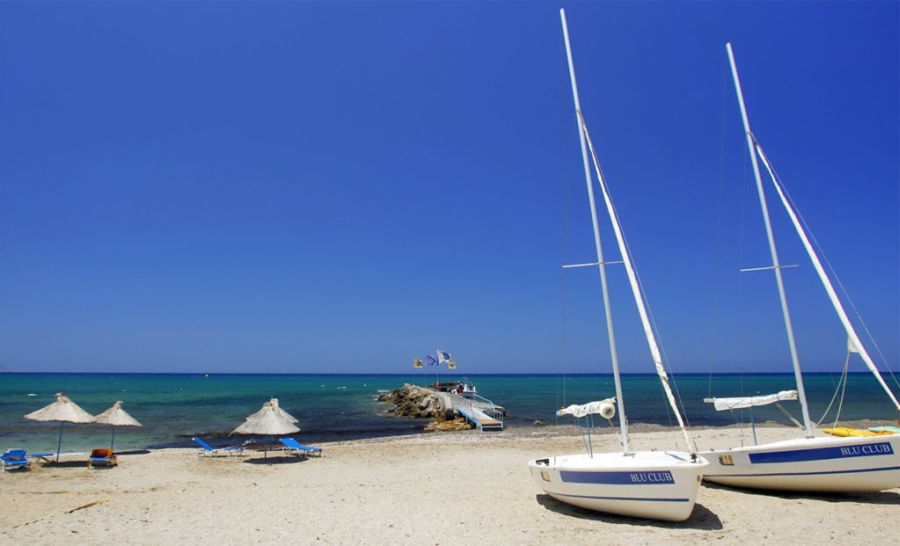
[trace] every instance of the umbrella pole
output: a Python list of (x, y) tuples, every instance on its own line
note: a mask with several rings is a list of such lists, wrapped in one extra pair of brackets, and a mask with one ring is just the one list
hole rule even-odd
[(110, 449), (112, 450), (114, 448), (114, 444), (116, 429), (114, 425), (112, 428), (112, 434), (111, 445)]
[(60, 422), (60, 427), (58, 437), (58, 443), (56, 455), (56, 461), (58, 464), (59, 460), (60, 453), (61, 447), (61, 441), (64, 423), (65, 422)]

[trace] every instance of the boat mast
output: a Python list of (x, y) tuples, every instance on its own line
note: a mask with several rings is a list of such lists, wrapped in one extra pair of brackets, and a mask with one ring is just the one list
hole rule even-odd
[(683, 419), (670, 386), (668, 375), (663, 365), (661, 353), (652, 328), (640, 286), (621, 227), (596, 155), (596, 151), (591, 140), (587, 126), (582, 116), (580, 120), (583, 127), (584, 133), (592, 158), (594, 167), (611, 222), (637, 308), (655, 367), (665, 393), (683, 434), (689, 451), (694, 453)]
[(581, 120), (582, 116), (579, 96), (566, 18), (565, 10), (560, 8), (560, 14), (566, 50), (570, 78), (578, 127), (580, 144), (589, 200), (598, 265), (600, 276), (606, 322), (616, 394), (616, 398), (619, 408), (619, 421), (622, 438), (622, 445), (624, 453), (629, 453), (628, 430), (621, 384), (618, 357), (610, 301), (608, 291), (607, 279), (601, 241), (590, 166), (585, 135)]
[(825, 271), (798, 218), (760, 145), (756, 143), (755, 147), (769, 175), (782, 203), (786, 210), (822, 283), (845, 330), (852, 346), (858, 353), (869, 369), (886, 392), (898, 411), (900, 411), (900, 404), (884, 380), (861, 341), (847, 315), (842, 303), (838, 297), (830, 280)]
[(760, 204), (765, 225), (770, 252), (773, 264), (771, 268), (775, 274), (790, 351), (801, 408), (806, 437), (810, 438), (814, 436), (799, 362), (791, 319), (784, 286), (780, 264), (770, 220), (764, 190), (761, 179), (757, 157), (754, 147), (754, 139), (750, 126), (731, 44), (727, 42), (726, 47), (745, 132), (748, 149), (750, 156)]

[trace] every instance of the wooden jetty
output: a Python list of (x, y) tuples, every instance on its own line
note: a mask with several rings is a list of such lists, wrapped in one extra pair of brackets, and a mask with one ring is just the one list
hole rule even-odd
[(452, 409), (453, 413), (462, 417), (480, 431), (490, 431), (495, 430), (502, 431), (504, 427), (504, 421), (505, 409), (501, 406), (496, 405), (491, 401), (476, 394), (468, 394), (464, 397), (454, 393), (434, 391), (437, 396), (441, 397), (445, 407)]

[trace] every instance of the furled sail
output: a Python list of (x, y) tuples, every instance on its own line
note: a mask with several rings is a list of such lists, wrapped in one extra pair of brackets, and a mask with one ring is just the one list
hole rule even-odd
[(747, 408), (768, 405), (782, 401), (799, 399), (797, 390), (786, 390), (772, 394), (743, 397), (717, 398), (712, 398), (704, 399), (704, 402), (713, 403), (716, 410), (721, 411)]
[(567, 415), (571, 415), (577, 418), (584, 417), (591, 414), (598, 414), (607, 419), (612, 419), (615, 414), (615, 404), (616, 400), (614, 397), (599, 401), (595, 401), (579, 405), (574, 404), (557, 411), (557, 416)]

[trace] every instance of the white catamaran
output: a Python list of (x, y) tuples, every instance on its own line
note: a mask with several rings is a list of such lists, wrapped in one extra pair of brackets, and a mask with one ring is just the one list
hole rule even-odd
[(594, 453), (590, 447), (587, 454), (556, 456), (531, 461), (529, 465), (534, 480), (541, 489), (558, 500), (581, 507), (604, 512), (659, 520), (682, 521), (691, 516), (706, 461), (692, 452), (634, 451), (630, 449), (605, 267), (601, 243), (591, 170), (592, 163), (611, 223), (652, 357), (667, 397), (690, 449), (691, 443), (670, 387), (630, 255), (581, 110), (565, 14), (564, 10), (560, 10), (591, 214), (598, 263), (578, 265), (599, 267), (616, 394), (615, 398), (560, 410), (577, 416), (596, 413), (608, 418), (614, 413), (613, 403), (618, 402), (622, 445), (623, 451), (612, 453)]
[(777, 193), (847, 334), (849, 352), (858, 353), (899, 411), (900, 404), (882, 377), (856, 332), (780, 181), (759, 143), (751, 131), (731, 44), (726, 44), (727, 49), (769, 245), (773, 266), (759, 269), (772, 269), (775, 274), (794, 371), (797, 389), (773, 395), (746, 399), (716, 399), (717, 407), (745, 407), (775, 402), (780, 399), (800, 399), (805, 437), (786, 441), (700, 453), (711, 463), (704, 478), (710, 481), (731, 486), (777, 490), (821, 492), (858, 492), (877, 491), (900, 487), (900, 434), (868, 437), (816, 437), (809, 414), (792, 326), (782, 278), (780, 265), (770, 222), (758, 160), (762, 162)]

